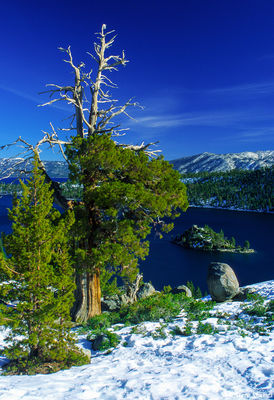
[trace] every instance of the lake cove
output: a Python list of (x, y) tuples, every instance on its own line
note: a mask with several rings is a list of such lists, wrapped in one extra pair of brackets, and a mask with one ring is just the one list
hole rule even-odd
[[(207, 268), (210, 262), (217, 261), (229, 264), (234, 270), (241, 286), (272, 279), (274, 278), (274, 248), (273, 244), (274, 230), (274, 214), (255, 213), (203, 208), (190, 208), (175, 221), (173, 231), (160, 240), (155, 233), (151, 235), (150, 253), (146, 260), (140, 263), (140, 268), (144, 275), (144, 280), (152, 282), (158, 290), (165, 285), (177, 286), (191, 280), (204, 291), (207, 290), (206, 284)], [(171, 238), (182, 233), (194, 224), (201, 226), (208, 225), (218, 233), (222, 229), (228, 238), (234, 237), (237, 244), (244, 245), (245, 240), (250, 241), (250, 246), (257, 251), (252, 254), (241, 254), (225, 252), (204, 252), (191, 249), (187, 249), (171, 243)]]
[[(207, 290), (206, 284), (207, 268), (210, 262), (217, 261), (229, 264), (234, 270), (241, 286), (274, 279), (274, 247), (273, 243), (274, 231), (274, 214), (255, 213), (201, 208), (190, 208), (175, 220), (175, 226), (172, 232), (160, 239), (154, 231), (150, 237), (151, 242), (149, 255), (145, 261), (140, 262), (140, 269), (144, 276), (144, 281), (151, 281), (156, 288), (160, 289), (166, 285), (177, 286), (191, 280), (204, 291)], [(246, 239), (250, 242), (250, 247), (256, 249), (256, 254), (242, 254), (211, 252), (202, 252), (181, 247), (170, 242), (172, 238), (188, 229), (194, 224), (201, 226), (208, 225), (218, 233), (222, 228), (227, 238), (235, 237), (237, 244), (243, 245)], [(12, 201), (10, 196), (3, 196), (0, 200), (0, 231), (10, 232), (11, 226), (7, 216), (7, 207), (12, 208)]]

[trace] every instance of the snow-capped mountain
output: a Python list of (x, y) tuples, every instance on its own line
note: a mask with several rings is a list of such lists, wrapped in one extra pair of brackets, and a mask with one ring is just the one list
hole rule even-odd
[[(199, 172), (206, 171), (210, 172), (217, 171), (228, 171), (234, 169), (254, 170), (264, 167), (269, 167), (274, 164), (274, 151), (259, 151), (255, 152), (230, 153), (226, 154), (215, 154), (206, 152), (201, 154), (185, 157), (171, 161), (175, 169), (182, 173), (191, 172)], [(31, 161), (24, 161), (20, 158), (0, 158), (0, 178), (21, 176), (21, 172), (31, 169)], [(45, 166), (50, 177), (54, 179), (68, 177), (68, 167), (66, 161), (44, 161)]]
[[(12, 177), (13, 178), (21, 176), (25, 173), (23, 172), (31, 169), (31, 161), (29, 160), (26, 161), (21, 158), (2, 158), (0, 161), (0, 178)], [(45, 166), (48, 173), (50, 177), (54, 179), (59, 178), (68, 178), (68, 167), (66, 161), (44, 161)]]
[(209, 172), (222, 171), (228, 171), (234, 169), (253, 170), (265, 167), (271, 167), (274, 163), (274, 151), (259, 151), (255, 152), (230, 153), (226, 154), (215, 154), (207, 152), (170, 161), (180, 173), (200, 172), (205, 171)]

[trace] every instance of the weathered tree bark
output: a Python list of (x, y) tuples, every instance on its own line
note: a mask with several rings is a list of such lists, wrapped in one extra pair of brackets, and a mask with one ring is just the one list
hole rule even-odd
[(101, 313), (101, 294), (100, 277), (99, 272), (95, 272), (93, 273), (88, 273), (87, 276), (88, 288), (87, 286), (88, 292), (88, 307), (87, 318), (90, 318), (96, 315), (100, 315)]
[(87, 311), (88, 307), (87, 306), (88, 302), (87, 283), (87, 273), (79, 274), (77, 272), (76, 277), (76, 284), (75, 297), (75, 301), (71, 310), (71, 316), (73, 321), (80, 323), (86, 322), (88, 318), (87, 317)]
[(80, 323), (87, 322), (88, 319), (96, 315), (101, 315), (101, 296), (100, 277), (98, 273), (84, 273), (82, 274), (76, 274), (76, 281), (75, 302), (71, 310), (71, 316), (74, 321)]
[(143, 275), (142, 274), (138, 274), (134, 282), (129, 282), (126, 284), (127, 288), (126, 292), (131, 304), (137, 300), (137, 293), (140, 288), (141, 283), (143, 278)]

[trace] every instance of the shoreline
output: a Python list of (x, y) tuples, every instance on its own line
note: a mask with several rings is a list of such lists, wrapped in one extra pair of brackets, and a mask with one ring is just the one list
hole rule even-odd
[[(239, 212), (256, 213), (261, 214), (274, 215), (274, 211), (258, 210), (243, 209), (239, 208), (227, 207), (222, 207), (207, 205), (201, 205), (189, 204), (188, 208), (213, 209), (227, 211)], [(12, 196), (14, 195), (11, 193), (0, 193), (0, 198), (7, 196), (13, 197)]]
[(220, 252), (224, 253), (243, 254), (254, 254), (257, 252), (253, 249), (244, 250), (230, 249), (224, 249), (220, 248), (216, 249), (207, 249), (200, 247), (195, 247), (197, 248), (187, 246), (182, 244), (179, 241), (173, 240), (170, 242), (173, 243), (185, 249), (197, 251), (208, 252)]
[(226, 211), (241, 212), (246, 212), (264, 214), (268, 214), (273, 215), (274, 213), (274, 211), (256, 210), (245, 209), (235, 208), (230, 207), (230, 208), (214, 206), (206, 205), (199, 205), (189, 204), (189, 208), (198, 208), (213, 209)]

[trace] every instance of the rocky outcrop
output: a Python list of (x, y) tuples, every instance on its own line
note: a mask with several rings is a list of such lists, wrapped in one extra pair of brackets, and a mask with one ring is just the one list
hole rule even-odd
[(143, 283), (136, 291), (136, 295), (132, 296), (131, 292), (128, 286), (125, 288), (120, 288), (121, 292), (118, 294), (109, 295), (102, 298), (101, 303), (102, 311), (117, 311), (124, 305), (130, 304), (137, 300), (143, 299), (156, 293), (156, 290), (151, 283)]
[(185, 285), (181, 285), (177, 287), (173, 289), (172, 289), (171, 293), (174, 294), (183, 293), (187, 296), (185, 297), (192, 297), (192, 293), (190, 289), (186, 286)]
[(120, 297), (118, 294), (115, 294), (106, 296), (102, 299), (101, 300), (101, 305), (102, 311), (116, 311), (121, 307), (122, 303), (121, 295)]
[(214, 301), (221, 302), (228, 300), (230, 300), (236, 296), (239, 292), (239, 284), (236, 276), (232, 268), (228, 264), (217, 262), (212, 262), (209, 266), (208, 271), (207, 282), (209, 293)]
[(204, 228), (198, 227), (197, 225), (193, 225), (192, 227), (186, 230), (183, 234), (176, 236), (173, 242), (183, 247), (194, 249), (196, 248), (201, 249), (205, 249), (211, 242), (211, 238), (206, 237)]
[(152, 284), (148, 282), (146, 283), (144, 283), (140, 288), (137, 293), (137, 299), (139, 300), (147, 297), (153, 295), (156, 291)]

